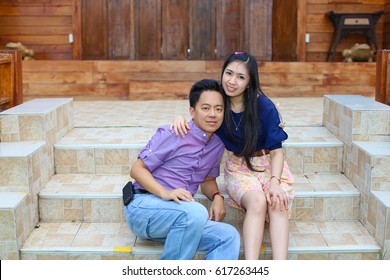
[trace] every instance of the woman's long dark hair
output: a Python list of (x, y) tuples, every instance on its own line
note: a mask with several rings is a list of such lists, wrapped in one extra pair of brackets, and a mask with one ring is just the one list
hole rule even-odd
[[(244, 139), (243, 148), (240, 154), (240, 156), (244, 157), (248, 167), (253, 171), (257, 171), (253, 167), (250, 161), (251, 157), (256, 150), (258, 138), (258, 124), (259, 120), (257, 104), (257, 98), (259, 94), (263, 94), (260, 87), (258, 72), (258, 65), (256, 59), (251, 55), (245, 52), (237, 52), (230, 55), (225, 61), (223, 65), (221, 77), (221, 81), (226, 68), (231, 62), (238, 61), (246, 65), (249, 73), (250, 80), (247, 88), (244, 94), (244, 106), (243, 117), (245, 121), (244, 134)], [(227, 105), (225, 109), (224, 117), (229, 135), (234, 140), (231, 128), (232, 124), (231, 102), (225, 92)]]

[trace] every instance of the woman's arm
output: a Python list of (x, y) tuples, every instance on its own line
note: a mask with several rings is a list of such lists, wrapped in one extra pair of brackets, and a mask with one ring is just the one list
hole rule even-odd
[(278, 148), (280, 149), (270, 150), (271, 162), (271, 169), (270, 186), (266, 192), (266, 197), (268, 202), (272, 207), (273, 209), (280, 208), (280, 211), (288, 210), (288, 198), (284, 190), (280, 187), (281, 179), (284, 163), (284, 157), (282, 148)]
[(177, 137), (179, 134), (184, 138), (187, 133), (187, 131), (191, 129), (188, 122), (187, 123), (186, 119), (181, 115), (178, 116), (177, 115), (173, 122), (170, 126), (170, 130), (174, 130)]

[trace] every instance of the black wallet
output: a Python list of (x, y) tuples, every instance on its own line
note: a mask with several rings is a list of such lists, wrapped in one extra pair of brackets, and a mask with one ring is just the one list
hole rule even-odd
[(132, 181), (129, 181), (123, 188), (122, 190), (123, 200), (124, 205), (126, 206), (133, 200), (134, 190), (134, 185), (133, 187)]

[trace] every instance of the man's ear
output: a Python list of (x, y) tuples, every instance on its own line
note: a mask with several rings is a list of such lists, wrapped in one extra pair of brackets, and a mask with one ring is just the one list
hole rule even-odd
[(190, 107), (189, 110), (189, 112), (191, 116), (191, 118), (194, 118), (195, 109), (192, 107)]

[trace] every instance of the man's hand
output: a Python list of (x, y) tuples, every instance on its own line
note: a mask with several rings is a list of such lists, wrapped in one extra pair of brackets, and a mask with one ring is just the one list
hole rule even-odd
[(188, 191), (184, 189), (178, 188), (179, 189), (170, 190), (166, 190), (161, 194), (161, 198), (166, 201), (173, 200), (180, 204), (183, 203), (180, 201), (185, 201), (189, 202), (194, 201), (194, 199), (191, 193)]
[(226, 210), (224, 206), (224, 200), (222, 196), (218, 195), (216, 195), (213, 200), (209, 210), (209, 219), (217, 222), (222, 221), (226, 214)]

